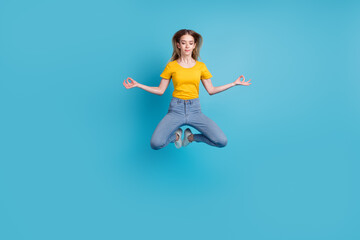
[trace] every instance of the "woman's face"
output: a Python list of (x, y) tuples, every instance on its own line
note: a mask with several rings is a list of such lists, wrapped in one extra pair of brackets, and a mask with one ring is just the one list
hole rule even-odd
[(194, 41), (194, 38), (190, 35), (183, 35), (180, 39), (180, 43), (177, 43), (177, 47), (181, 50), (181, 56), (185, 56), (188, 55), (192, 56), (192, 52), (196, 45)]

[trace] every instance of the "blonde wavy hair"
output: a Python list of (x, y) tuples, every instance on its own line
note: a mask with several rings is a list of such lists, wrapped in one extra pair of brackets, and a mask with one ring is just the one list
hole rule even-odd
[(181, 50), (177, 48), (177, 44), (175, 43), (180, 43), (180, 38), (184, 35), (191, 35), (194, 39), (194, 43), (195, 41), (196, 45), (192, 52), (192, 58), (196, 60), (199, 58), (201, 59), (200, 54), (200, 49), (202, 45), (203, 41), (203, 40), (202, 36), (198, 33), (192, 30), (188, 29), (182, 29), (178, 31), (173, 35), (172, 40), (173, 51), (172, 56), (168, 62), (176, 60), (181, 57)]

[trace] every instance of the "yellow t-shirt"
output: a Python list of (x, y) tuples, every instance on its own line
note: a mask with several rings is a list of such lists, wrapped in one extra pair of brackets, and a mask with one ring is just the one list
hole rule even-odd
[(205, 63), (197, 61), (194, 67), (188, 68), (181, 67), (177, 60), (175, 60), (168, 63), (160, 76), (165, 79), (169, 79), (172, 78), (174, 87), (174, 90), (172, 96), (185, 100), (197, 98), (199, 97), (199, 87), (200, 79), (208, 79), (212, 77), (211, 73), (208, 70)]

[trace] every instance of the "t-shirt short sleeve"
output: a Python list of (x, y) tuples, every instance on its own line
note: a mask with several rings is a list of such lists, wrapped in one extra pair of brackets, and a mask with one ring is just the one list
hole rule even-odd
[(165, 79), (169, 79), (168, 80), (171, 78), (172, 74), (171, 68), (169, 64), (170, 63), (168, 63), (165, 68), (161, 75), (159, 76)]
[(201, 79), (208, 79), (212, 77), (212, 75), (207, 68), (204, 62), (201, 73)]

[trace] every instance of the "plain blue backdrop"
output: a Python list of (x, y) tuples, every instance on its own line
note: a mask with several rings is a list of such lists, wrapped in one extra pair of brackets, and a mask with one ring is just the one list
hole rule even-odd
[[(360, 39), (360, 4), (353, 1), (186, 1), (38, 1), (4, 1), (0, 5), (0, 239), (37, 239), (137, 239), (176, 240), (191, 239), (304, 240), (360, 239), (359, 154), (355, 147), (359, 147)], [(159, 86), (160, 75), (172, 53), (171, 37), (182, 28), (193, 29), (203, 36), (204, 41), (199, 60), (205, 62), (212, 75), (213, 85), (218, 86), (232, 82), (241, 75), (252, 80), (252, 86), (237, 86), (211, 96), (200, 85), (200, 99), (203, 112), (220, 126), (229, 139), (226, 148), (216, 148), (200, 142), (178, 150), (173, 143), (158, 151), (151, 149), (150, 139), (157, 125), (167, 112), (173, 89), (172, 81), (164, 95), (158, 96), (137, 88), (127, 90), (122, 83), (128, 76), (147, 86)]]

